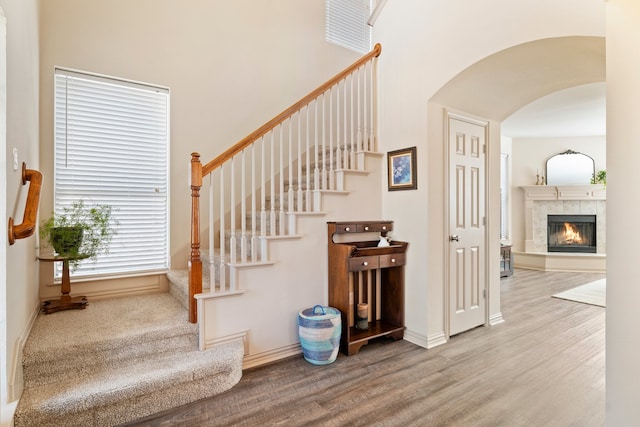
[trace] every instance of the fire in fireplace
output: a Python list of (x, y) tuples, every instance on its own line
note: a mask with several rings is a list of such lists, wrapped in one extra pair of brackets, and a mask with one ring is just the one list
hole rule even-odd
[(596, 240), (596, 215), (548, 215), (547, 220), (547, 247), (548, 252), (566, 252), (593, 253), (597, 253)]

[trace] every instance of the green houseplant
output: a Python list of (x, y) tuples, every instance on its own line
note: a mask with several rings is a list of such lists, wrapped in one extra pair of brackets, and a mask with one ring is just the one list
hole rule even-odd
[(599, 171), (593, 175), (591, 182), (591, 184), (601, 184), (606, 185), (606, 170), (601, 170)]
[(81, 259), (88, 258), (95, 261), (100, 253), (108, 253), (109, 246), (113, 237), (116, 233), (117, 221), (113, 216), (113, 209), (111, 205), (99, 204), (90, 205), (81, 200), (74, 202), (71, 206), (65, 207), (61, 213), (53, 213), (40, 224), (39, 233), (43, 243), (42, 247), (52, 246), (56, 254), (70, 258), (72, 267), (76, 268)]

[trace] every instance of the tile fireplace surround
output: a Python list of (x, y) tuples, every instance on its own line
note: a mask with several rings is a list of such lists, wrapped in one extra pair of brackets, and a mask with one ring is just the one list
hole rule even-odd
[[(514, 267), (551, 271), (606, 272), (606, 188), (601, 185), (582, 185), (560, 186), (543, 185), (545, 186), (526, 186), (520, 187), (525, 193), (524, 201), (525, 205), (525, 248), (524, 252), (514, 251)], [(569, 253), (547, 252), (547, 218), (548, 214), (583, 214), (596, 215), (597, 254), (582, 253)]]

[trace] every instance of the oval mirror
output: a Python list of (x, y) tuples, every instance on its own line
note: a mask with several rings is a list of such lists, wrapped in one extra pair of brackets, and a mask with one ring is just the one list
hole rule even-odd
[(595, 172), (595, 162), (591, 157), (581, 153), (570, 150), (557, 154), (548, 159), (546, 165), (546, 183), (549, 185), (586, 185), (590, 184)]

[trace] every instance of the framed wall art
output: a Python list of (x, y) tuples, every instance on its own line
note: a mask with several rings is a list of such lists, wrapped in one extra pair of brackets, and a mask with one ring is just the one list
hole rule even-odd
[(388, 191), (417, 189), (416, 147), (411, 147), (403, 149), (391, 151), (387, 153), (388, 165)]

